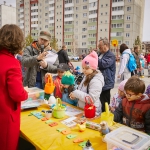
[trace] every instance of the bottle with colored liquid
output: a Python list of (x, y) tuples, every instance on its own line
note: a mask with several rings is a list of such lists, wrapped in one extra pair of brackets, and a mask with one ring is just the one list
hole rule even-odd
[(83, 148), (83, 150), (94, 150), (92, 147), (92, 145), (89, 140), (86, 142), (86, 147)]

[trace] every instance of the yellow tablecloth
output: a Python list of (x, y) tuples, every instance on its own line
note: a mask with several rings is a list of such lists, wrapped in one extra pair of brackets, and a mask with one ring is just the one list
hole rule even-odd
[[(21, 135), (24, 137), (31, 143), (35, 146), (37, 150), (81, 150), (83, 149), (79, 146), (77, 145), (80, 143), (73, 143), (73, 139), (69, 139), (65, 137), (67, 136), (55, 130), (58, 128), (64, 128), (69, 129), (68, 127), (60, 123), (61, 120), (64, 120), (64, 117), (63, 119), (59, 119), (51, 118), (51, 120), (58, 122), (58, 125), (54, 127), (50, 127), (49, 125), (44, 122), (46, 121), (41, 121), (41, 119), (38, 119), (34, 116), (27, 116), (29, 115), (31, 111), (40, 111), (44, 109), (45, 111), (46, 107), (45, 105), (41, 106), (37, 109), (30, 110), (26, 110), (21, 112)], [(102, 142), (102, 138), (100, 135), (99, 131), (96, 131), (91, 129), (87, 129), (83, 132), (79, 132), (77, 127), (75, 127), (71, 129), (71, 134), (76, 134), (76, 135), (84, 140), (88, 140), (89, 139), (93, 146), (94, 150), (106, 150), (106, 143)], [(96, 122), (100, 122), (100, 119), (97, 119), (93, 121)]]

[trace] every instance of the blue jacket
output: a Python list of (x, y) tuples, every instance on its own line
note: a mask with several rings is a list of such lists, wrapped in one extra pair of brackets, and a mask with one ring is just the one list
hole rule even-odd
[(108, 90), (113, 88), (115, 83), (115, 79), (116, 67), (116, 59), (114, 54), (109, 50), (105, 53), (104, 53), (103, 57), (100, 59), (98, 59), (98, 65), (99, 69), (102, 73), (104, 77), (105, 85), (103, 86), (102, 91)]

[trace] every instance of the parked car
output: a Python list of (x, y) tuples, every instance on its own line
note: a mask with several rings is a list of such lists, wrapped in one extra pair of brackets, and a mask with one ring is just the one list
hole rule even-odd
[(76, 56), (70, 55), (68, 56), (70, 60), (79, 61), (79, 56)]

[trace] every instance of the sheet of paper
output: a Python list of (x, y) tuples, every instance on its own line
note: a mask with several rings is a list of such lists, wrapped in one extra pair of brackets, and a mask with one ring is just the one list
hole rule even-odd
[(79, 114), (83, 113), (83, 111), (76, 108), (75, 108), (68, 106), (67, 106), (65, 114), (68, 116), (75, 116)]
[(61, 122), (61, 123), (69, 127), (72, 127), (76, 125), (76, 122), (72, 121), (76, 119), (76, 117), (71, 117), (66, 119), (62, 121)]

